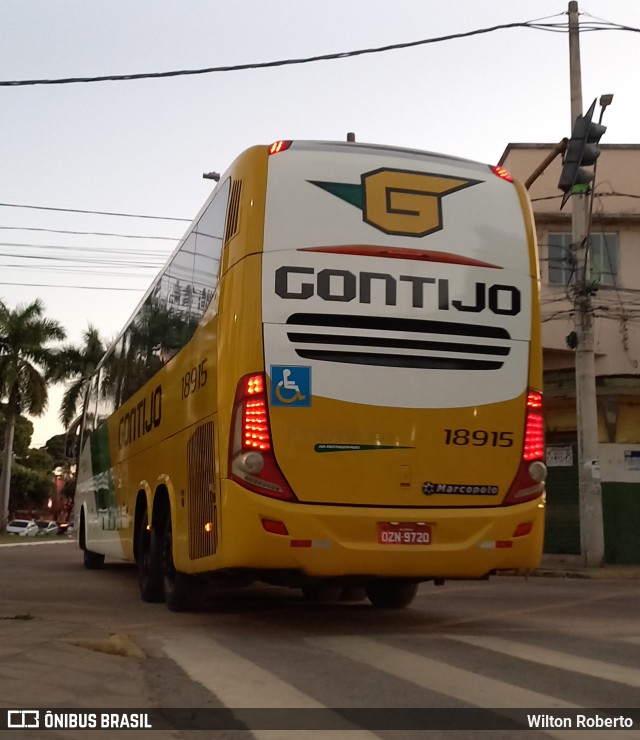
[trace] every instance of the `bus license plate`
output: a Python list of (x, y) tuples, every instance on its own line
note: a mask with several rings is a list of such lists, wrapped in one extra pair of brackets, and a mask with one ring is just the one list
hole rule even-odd
[(431, 526), (426, 524), (418, 523), (401, 523), (381, 522), (378, 526), (378, 544), (426, 545), (431, 544)]

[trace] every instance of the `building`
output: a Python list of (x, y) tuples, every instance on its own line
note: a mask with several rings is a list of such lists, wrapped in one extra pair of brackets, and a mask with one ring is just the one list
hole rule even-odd
[[(640, 563), (640, 331), (640, 145), (603, 145), (595, 179), (587, 281), (593, 282), (594, 337), (606, 561), (613, 563)], [(549, 474), (548, 489), (548, 520), (545, 541), (545, 552), (576, 554), (580, 553), (575, 398), (573, 335), (573, 304), (569, 291), (575, 275), (571, 244), (571, 202), (560, 210), (563, 193), (557, 187), (562, 163), (559, 156), (529, 188), (536, 223), (540, 260), (544, 380)], [(555, 146), (550, 144), (509, 144), (499, 162), (516, 178), (525, 182)]]

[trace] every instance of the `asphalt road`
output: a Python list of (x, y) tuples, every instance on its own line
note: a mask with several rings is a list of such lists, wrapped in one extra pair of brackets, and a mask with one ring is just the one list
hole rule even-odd
[[(76, 543), (56, 541), (0, 548), (0, 707), (84, 708), (109, 707), (221, 709), (299, 708), (309, 710), (309, 731), (282, 732), (253, 727), (255, 738), (345, 738), (352, 740), (415, 738), (514, 738), (511, 729), (482, 730), (487, 714), (473, 715), (471, 709), (528, 708), (573, 715), (587, 708), (602, 708), (612, 716), (640, 707), (640, 592), (638, 580), (497, 577), (487, 582), (450, 582), (441, 588), (424, 583), (413, 606), (401, 611), (376, 611), (366, 602), (311, 605), (303, 601), (298, 591), (260, 586), (219, 593), (201, 613), (173, 614), (163, 606), (140, 602), (134, 566), (109, 561), (102, 571), (85, 571)], [(335, 708), (451, 709), (443, 721), (468, 716), (475, 728), (469, 731), (431, 729), (413, 733), (376, 726), (376, 712), (351, 732), (312, 729)], [(526, 737), (591, 738), (640, 737), (638, 721), (633, 732), (546, 729)], [(249, 733), (224, 730), (197, 734), (184, 725), (172, 730), (158, 729), (144, 735), (155, 738), (250, 738)], [(95, 732), (61, 729), (0, 732), (10, 740), (96, 737)], [(99, 737), (140, 737), (140, 731), (103, 731)]]

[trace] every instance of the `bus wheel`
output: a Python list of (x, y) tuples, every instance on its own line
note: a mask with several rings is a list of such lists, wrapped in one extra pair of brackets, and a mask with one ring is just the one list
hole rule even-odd
[(195, 596), (193, 580), (187, 575), (176, 570), (173, 558), (172, 545), (172, 532), (171, 515), (168, 511), (162, 535), (162, 574), (164, 599), (170, 611), (181, 612), (193, 610), (195, 606)]
[(418, 589), (418, 584), (399, 580), (378, 580), (367, 584), (365, 588), (366, 594), (372, 605), (377, 608), (395, 609), (407, 607), (414, 599)]
[(89, 570), (100, 569), (104, 566), (105, 559), (105, 555), (96, 553), (86, 549), (83, 551), (84, 567)]
[(157, 532), (148, 530), (148, 513), (146, 510), (139, 524), (137, 558), (139, 589), (142, 600), (151, 603), (160, 603), (164, 601), (162, 561), (162, 551)]

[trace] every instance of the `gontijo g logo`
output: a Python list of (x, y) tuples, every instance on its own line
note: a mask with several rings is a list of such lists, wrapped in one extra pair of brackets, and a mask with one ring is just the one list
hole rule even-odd
[(363, 210), (363, 221), (386, 234), (421, 237), (443, 229), (441, 197), (477, 184), (483, 181), (421, 172), (382, 168), (361, 174), (361, 184), (309, 181), (314, 185)]

